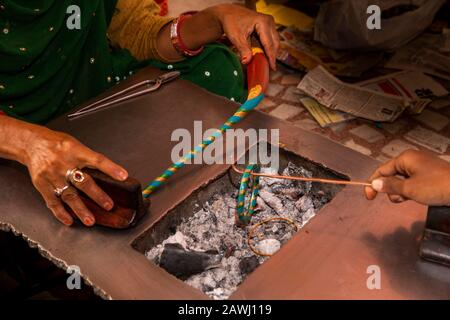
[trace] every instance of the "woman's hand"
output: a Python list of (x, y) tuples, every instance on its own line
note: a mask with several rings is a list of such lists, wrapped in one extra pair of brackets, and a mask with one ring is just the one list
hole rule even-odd
[[(272, 69), (276, 70), (276, 59), (280, 44), (279, 36), (272, 16), (258, 13), (239, 5), (227, 4), (216, 5), (199, 12), (186, 20), (181, 31), (181, 35), (185, 44), (189, 49), (194, 50), (218, 40), (225, 34), (237, 49), (243, 64), (247, 64), (251, 61), (253, 54), (251, 49), (250, 36), (254, 31), (258, 35), (267, 56)], [(160, 54), (171, 61), (175, 61), (184, 58), (175, 49), (172, 44), (170, 38), (170, 25), (166, 25), (160, 32), (157, 39)]]
[(33, 184), (43, 197), (47, 206), (53, 213), (58, 220), (67, 225), (71, 225), (74, 221), (63, 205), (64, 201), (87, 227), (95, 224), (95, 219), (91, 212), (87, 209), (77, 193), (77, 189), (82, 191), (100, 206), (107, 210), (111, 210), (114, 205), (113, 201), (104, 191), (100, 189), (91, 177), (86, 174), (83, 182), (75, 183), (62, 193), (61, 198), (57, 197), (54, 190), (69, 185), (65, 178), (68, 170), (88, 167), (97, 169), (117, 180), (122, 181), (128, 178), (127, 171), (104, 156), (91, 150), (69, 135), (40, 127), (35, 133), (35, 140), (30, 144), (25, 163), (28, 168)]
[(373, 200), (379, 192), (386, 193), (392, 202), (397, 203), (409, 200), (413, 200), (425, 205), (442, 206), (450, 206), (450, 164), (443, 160), (429, 153), (411, 150), (408, 150), (397, 157), (380, 166), (371, 177), (372, 187), (366, 187), (365, 192), (366, 196), (369, 200)]
[[(128, 178), (127, 171), (104, 156), (91, 150), (69, 135), (51, 130), (47, 128), (27, 123), (5, 116), (0, 116), (0, 156), (18, 161), (27, 166), (33, 183), (44, 199), (47, 206), (58, 220), (67, 225), (71, 225), (73, 221), (72, 217), (63, 206), (64, 201), (87, 227), (95, 224), (95, 218), (86, 207), (78, 195), (76, 190), (81, 190), (100, 206), (107, 210), (111, 210), (114, 205), (113, 201), (105, 192), (101, 190), (90, 176), (84, 174), (85, 179), (81, 182), (76, 182), (72, 185), (66, 181), (66, 173), (70, 170), (77, 168), (81, 169), (87, 167), (97, 169), (117, 180), (122, 181)], [(55, 193), (55, 189), (70, 186), (58, 197)]]
[(273, 17), (269, 15), (261, 14), (238, 5), (226, 4), (216, 6), (209, 8), (220, 22), (224, 33), (237, 49), (239, 51), (242, 63), (246, 64), (250, 62), (252, 58), (252, 52), (249, 40), (252, 33), (256, 32), (263, 46), (270, 63), (271, 69), (276, 70), (276, 59), (280, 44), (280, 41)]

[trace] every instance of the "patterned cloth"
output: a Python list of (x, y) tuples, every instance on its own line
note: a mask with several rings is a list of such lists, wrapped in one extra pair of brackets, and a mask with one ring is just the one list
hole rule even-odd
[[(124, 79), (138, 69), (150, 65), (165, 69), (179, 69), (182, 73), (182, 77), (196, 83), (217, 94), (239, 101), (245, 96), (243, 74), (241, 66), (236, 56), (226, 47), (219, 45), (208, 46), (202, 55), (171, 65), (166, 64), (153, 60), (139, 61), (125, 49), (111, 48), (106, 34), (115, 9), (117, 0), (42, 0), (38, 2), (19, 0), (2, 0), (0, 7), (0, 110), (13, 117), (36, 123), (44, 123), (56, 116), (66, 112), (90, 98), (95, 96)], [(81, 28), (72, 30), (67, 27), (67, 22), (70, 15), (65, 13), (71, 5), (79, 6), (81, 15)]]

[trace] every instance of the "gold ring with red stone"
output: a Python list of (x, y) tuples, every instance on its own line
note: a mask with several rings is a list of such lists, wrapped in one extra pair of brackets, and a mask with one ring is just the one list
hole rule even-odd
[(73, 168), (75, 169), (68, 170), (66, 174), (66, 181), (73, 184), (80, 183), (84, 182), (86, 178), (85, 174), (79, 169), (77, 168)]

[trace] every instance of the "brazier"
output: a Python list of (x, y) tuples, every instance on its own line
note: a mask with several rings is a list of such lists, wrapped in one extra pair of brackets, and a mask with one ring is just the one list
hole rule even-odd
[[(213, 181), (193, 192), (189, 197), (168, 213), (151, 228), (142, 234), (133, 244), (137, 250), (144, 253), (153, 262), (169, 272), (212, 297), (218, 299), (228, 298), (251, 272), (268, 259), (252, 251), (248, 242), (248, 231), (254, 228), (251, 224), (245, 228), (238, 226), (235, 221), (236, 209), (236, 199), (239, 186), (240, 175), (230, 168)], [(267, 224), (271, 229), (257, 235), (268, 239), (256, 240), (260, 244), (270, 239), (278, 243), (283, 244), (291, 239), (295, 232), (306, 225), (325, 205), (331, 201), (342, 188), (342, 186), (307, 182), (297, 182), (261, 177), (258, 209), (252, 220), (254, 225), (273, 218), (289, 219), (293, 224), (287, 224), (285, 220), (272, 220)], [(266, 145), (264, 149), (276, 150), (280, 155), (279, 170), (296, 176), (305, 175), (333, 179), (345, 179), (346, 177), (337, 174), (326, 168), (279, 148), (267, 147), (267, 142), (260, 142)], [(200, 253), (199, 257), (207, 260), (202, 265), (196, 266), (202, 261), (194, 259), (196, 251), (191, 251), (194, 256), (189, 256), (186, 249), (188, 245), (203, 251), (217, 251), (215, 260), (210, 256)], [(175, 243), (184, 250), (172, 250), (172, 244), (167, 248), (168, 242)], [(248, 270), (247, 263), (256, 264)], [(243, 159), (249, 159), (248, 152)], [(209, 261), (215, 265), (208, 266)], [(268, 166), (262, 169), (273, 169)], [(186, 264), (181, 262), (186, 258)]]
[[(419, 242), (424, 226), (426, 208), (410, 202), (395, 206), (382, 196), (370, 202), (364, 198), (362, 188), (346, 187), (278, 252), (249, 276), (231, 297), (235, 299), (310, 299), (314, 298), (337, 299), (363, 299), (450, 298), (450, 272), (448, 268), (421, 260), (418, 255)], [(227, 169), (227, 165), (191, 165), (183, 169), (153, 196), (149, 212), (134, 229), (119, 231), (96, 227), (91, 229), (77, 225), (67, 229), (52, 217), (39, 194), (34, 189), (25, 168), (8, 161), (0, 161), (0, 220), (2, 229), (13, 231), (38, 248), (42, 254), (63, 268), (73, 264), (78, 266), (84, 279), (101, 297), (116, 299), (208, 299), (206, 295), (184, 283), (148, 261), (145, 256), (131, 247), (136, 239), (196, 190), (219, 176)], [(93, 149), (103, 153), (128, 169), (131, 175), (143, 183), (149, 182), (171, 163), (170, 154), (174, 143), (170, 141), (171, 132), (178, 128), (193, 129), (194, 120), (202, 120), (204, 128), (220, 126), (238, 107), (235, 103), (213, 95), (185, 81), (178, 80), (165, 86), (159, 91), (71, 122), (62, 116), (48, 126), (69, 133)], [(318, 135), (254, 111), (239, 127), (243, 129), (252, 128), (280, 128), (280, 140), (285, 149), (355, 180), (366, 180), (377, 166), (378, 162)], [(147, 68), (105, 93), (102, 97), (144, 79), (154, 78), (159, 72)], [(368, 289), (371, 266), (378, 266), (381, 273), (381, 290)]]

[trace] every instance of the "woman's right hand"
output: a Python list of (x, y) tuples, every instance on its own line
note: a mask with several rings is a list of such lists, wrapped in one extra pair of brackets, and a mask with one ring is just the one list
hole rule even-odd
[(378, 193), (386, 193), (392, 202), (398, 203), (408, 200), (413, 200), (425, 205), (440, 206), (450, 206), (450, 163), (443, 160), (430, 153), (412, 150), (407, 150), (399, 156), (387, 162), (379, 167), (370, 178), (373, 187), (366, 187), (365, 190), (366, 197), (370, 200), (374, 199)]
[[(11, 123), (6, 123), (6, 127), (10, 124), (10, 128), (12, 140), (17, 139), (17, 145), (26, 145), (26, 148), (19, 148), (22, 152), (14, 157), (10, 151), (9, 157), (7, 151), (12, 150), (12, 146), (2, 152), (9, 158), (17, 160), (27, 166), (33, 183), (44, 199), (47, 206), (58, 220), (67, 225), (71, 225), (74, 221), (63, 205), (66, 203), (86, 226), (92, 226), (96, 223), (94, 216), (86, 207), (78, 195), (77, 190), (81, 190), (100, 206), (107, 210), (111, 210), (114, 205), (113, 201), (94, 181), (90, 176), (84, 174), (85, 178), (82, 182), (71, 184), (66, 181), (66, 173), (70, 170), (76, 168), (81, 169), (87, 167), (97, 169), (117, 180), (122, 181), (127, 179), (128, 175), (127, 171), (104, 156), (88, 148), (74, 138), (64, 133), (53, 131), (44, 127), (24, 123), (13, 119), (5, 120)], [(69, 185), (59, 198), (55, 193), (55, 189)]]

